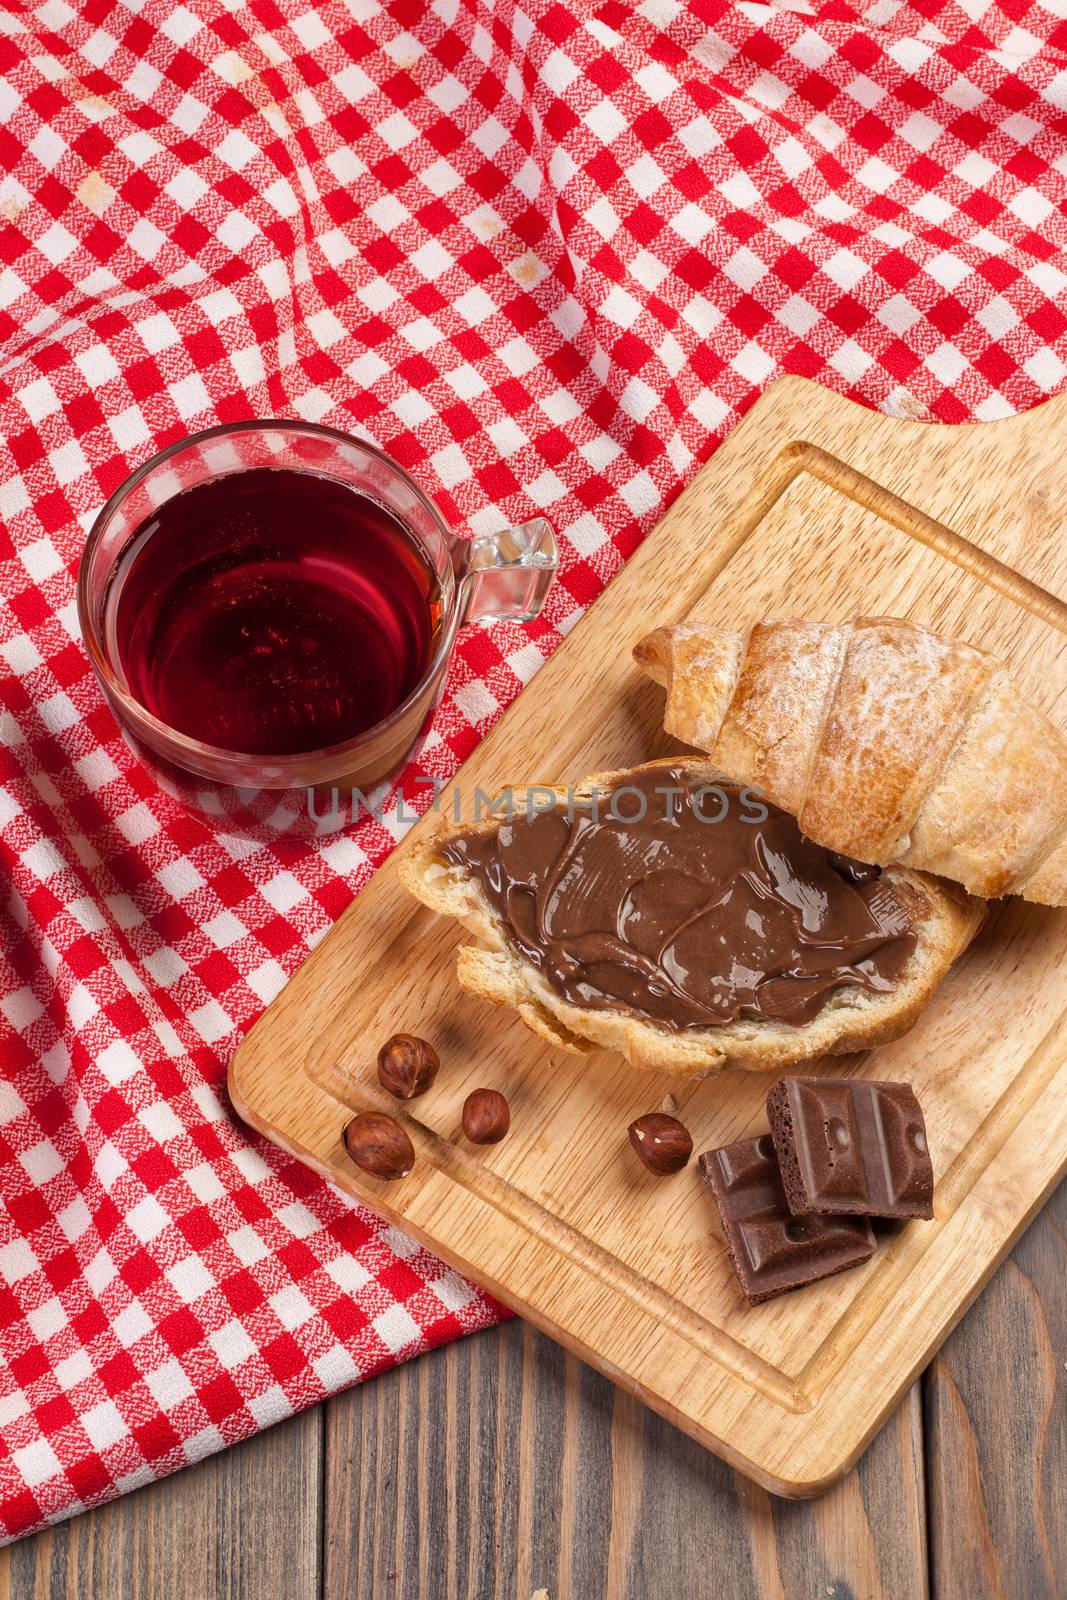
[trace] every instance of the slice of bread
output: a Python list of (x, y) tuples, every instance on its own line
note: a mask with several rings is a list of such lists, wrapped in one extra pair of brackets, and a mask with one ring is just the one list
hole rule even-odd
[[(778, 1069), (824, 1055), (860, 1051), (902, 1035), (912, 1026), (944, 974), (972, 939), (984, 919), (985, 903), (937, 877), (900, 866), (886, 868), (886, 875), (908, 907), (918, 943), (894, 991), (879, 995), (854, 986), (833, 991), (813, 1021), (802, 1025), (740, 1019), (722, 1025), (673, 1030), (620, 1010), (589, 1010), (569, 1003), (515, 950), (477, 882), (461, 868), (448, 863), (440, 853), (445, 842), (461, 831), (495, 832), (502, 818), (489, 816), (468, 829), (443, 828), (412, 846), (397, 867), (403, 886), (427, 907), (456, 919), (485, 943), (486, 948), (460, 946), (456, 963), (460, 984), (472, 994), (516, 1010), (528, 1026), (552, 1045), (578, 1054), (601, 1048), (620, 1052), (636, 1065), (695, 1079), (726, 1067), (753, 1070)], [(666, 765), (655, 761), (640, 769), (590, 776), (570, 792), (579, 800), (622, 783), (632, 772)], [(688, 772), (707, 784), (722, 780), (722, 775), (709, 763), (694, 759), (684, 762)], [(525, 813), (526, 785), (512, 789), (515, 816)], [(546, 791), (557, 786), (537, 785), (538, 804), (543, 808)], [(558, 787), (559, 801), (566, 802), (568, 790)]]

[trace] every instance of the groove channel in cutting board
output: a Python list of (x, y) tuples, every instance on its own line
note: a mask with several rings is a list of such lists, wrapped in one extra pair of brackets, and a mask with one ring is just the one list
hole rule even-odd
[[(938, 1180), (936, 1221), (903, 1229), (865, 1268), (751, 1311), (740, 1302), (696, 1167), (665, 1183), (637, 1168), (624, 1137), (627, 1122), (673, 1094), (700, 1150), (766, 1127), (763, 1099), (774, 1074), (729, 1074), (687, 1085), (599, 1054), (584, 1060), (548, 1050), (513, 1017), (457, 991), (453, 955), (463, 933), (407, 900), (387, 863), (245, 1041), (230, 1071), (235, 1102), (256, 1126), (388, 1215), (720, 1453), (781, 1493), (810, 1493), (845, 1469), (1051, 1187), (1067, 1158), (1064, 995), (1067, 913), (1003, 904), (908, 1037), (866, 1058), (839, 1058), (834, 1069), (910, 1078), (924, 1106)], [(762, 400), (462, 770), (461, 788), (577, 778), (678, 749), (659, 729), (663, 692), (642, 680), (629, 661), (629, 645), (655, 622), (691, 617), (740, 628), (768, 613), (834, 619), (862, 612), (899, 614), (983, 644), (1010, 658), (1018, 685), (1067, 726), (1067, 542), (1047, 539), (1043, 519), (1067, 488), (1055, 439), (1067, 432), (1067, 406), (1056, 401), (1028, 417), (980, 429), (926, 429), (877, 417), (791, 379)], [(433, 1092), (410, 1107), (420, 1161), (411, 1179), (384, 1186), (352, 1169), (338, 1140), (347, 1108), (386, 1104), (373, 1076), (374, 1047), (397, 1027), (432, 1037), (446, 1063)], [(503, 1088), (512, 1104), (512, 1133), (503, 1144), (478, 1151), (457, 1142), (460, 1104), (477, 1084)]]

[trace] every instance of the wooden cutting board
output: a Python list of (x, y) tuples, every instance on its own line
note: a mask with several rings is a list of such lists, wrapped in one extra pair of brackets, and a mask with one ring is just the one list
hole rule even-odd
[[(696, 1163), (669, 1181), (646, 1176), (628, 1149), (627, 1123), (673, 1096), (699, 1151), (766, 1129), (765, 1093), (776, 1074), (731, 1073), (683, 1084), (602, 1053), (583, 1059), (550, 1050), (513, 1016), (459, 991), (453, 973), (460, 930), (413, 903), (397, 885), (395, 861), (430, 817), (409, 835), (245, 1039), (229, 1071), (235, 1109), (260, 1131), (384, 1215), (737, 1467), (781, 1495), (817, 1494), (852, 1464), (1064, 1172), (1067, 1150), (1067, 912), (1002, 902), (909, 1036), (876, 1052), (834, 1060), (834, 1071), (911, 1080), (925, 1109), (937, 1181), (935, 1220), (890, 1232), (867, 1266), (751, 1310), (742, 1303)], [(1067, 396), (1017, 419), (976, 427), (936, 428), (871, 414), (802, 380), (786, 379), (762, 398), (459, 773), (464, 802), (511, 782), (568, 781), (679, 749), (659, 730), (664, 695), (631, 664), (630, 647), (652, 624), (691, 618), (740, 629), (768, 614), (840, 620), (862, 612), (898, 614), (1001, 652), (1024, 691), (1067, 727), (1067, 564)], [(412, 1176), (389, 1185), (361, 1174), (346, 1158), (340, 1132), (351, 1111), (378, 1108), (405, 1116), (419, 1158)], [(376, 1048), (398, 1029), (430, 1037), (445, 1063), (435, 1088), (404, 1111), (377, 1086)], [(479, 1085), (501, 1088), (512, 1103), (512, 1133), (500, 1146), (473, 1148), (458, 1135), (461, 1101)]]

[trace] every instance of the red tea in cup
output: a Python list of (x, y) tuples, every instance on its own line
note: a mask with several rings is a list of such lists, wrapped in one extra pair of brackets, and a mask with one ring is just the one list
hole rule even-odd
[(273, 757), (322, 750), (353, 738), (387, 718), (419, 686), (435, 652), (445, 608), (438, 576), (416, 541), (394, 514), (364, 493), (334, 478), (285, 468), (257, 467), (203, 482), (167, 499), (136, 531), (113, 572), (105, 607), (105, 631), (130, 695), (170, 729), (230, 751)]
[(78, 613), (89, 659), (125, 738), (165, 791), (215, 827), (267, 840), (290, 831), (318, 836), (342, 826), (331, 803), (335, 791), (364, 794), (398, 772), (420, 746), (442, 693), (459, 629), (468, 624), (527, 622), (540, 612), (557, 566), (557, 546), (551, 527), (542, 517), (470, 538), (457, 534), (415, 479), (375, 445), (321, 425), (286, 418), (222, 424), (167, 447), (131, 474), (103, 506), (90, 531), (78, 572)]

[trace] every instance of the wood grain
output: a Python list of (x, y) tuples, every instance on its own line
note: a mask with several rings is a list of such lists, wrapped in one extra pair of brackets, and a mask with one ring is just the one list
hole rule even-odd
[(817, 1503), (778, 1502), (548, 1339), (518, 1321), (423, 1358), (331, 1403), (326, 1435), (324, 1600), (527, 1600), (542, 1592), (551, 1600), (648, 1600), (716, 1591), (735, 1600), (789, 1600), (834, 1594), (872, 1600), (920, 1600), (927, 1594), (919, 1392), (915, 1387), (855, 1471)]
[(1067, 1187), (1063, 1185), (930, 1368), (926, 1381), (932, 1564), (936, 1600), (1062, 1600), (1067, 1590)]
[(740, 1476), (556, 1344), (517, 1322), (407, 1364), (226, 1454), (0, 1553), (0, 1600), (274, 1600), (525, 1600), (543, 1590), (550, 1600), (652, 1600), (714, 1591), (735, 1600), (1037, 1600), (1061, 1596), (1067, 1563), (1067, 1403), (1062, 1366), (1067, 1348), (1066, 1185), (1021, 1241), (931, 1368), (925, 1391), (928, 1499), (924, 1504), (923, 1405), (917, 1384), (853, 1471), (816, 1502), (782, 1501)]
[[(453, 977), (457, 929), (412, 903), (397, 884), (393, 856), (246, 1038), (229, 1074), (233, 1102), (257, 1127), (399, 1224), (704, 1443), (781, 1494), (817, 1493), (852, 1463), (1057, 1180), (1067, 1159), (1067, 1022), (1060, 974), (1067, 959), (1067, 912), (1004, 904), (906, 1038), (844, 1069), (912, 1080), (924, 1107), (938, 1181), (936, 1222), (907, 1228), (865, 1268), (753, 1311), (742, 1305), (694, 1170), (665, 1185), (636, 1172), (621, 1131), (672, 1091), (700, 1149), (764, 1129), (768, 1074), (736, 1073), (684, 1085), (601, 1055), (581, 1064), (533, 1039), (515, 1017), (461, 994)], [(662, 753), (662, 692), (640, 678), (627, 649), (652, 623), (689, 617), (736, 627), (771, 613), (837, 618), (863, 612), (895, 613), (986, 644), (1009, 658), (1017, 681), (1046, 710), (1067, 723), (1067, 546), (1044, 536), (1038, 515), (1064, 471), (1067, 398), (988, 428), (931, 429), (878, 417), (796, 379), (770, 389), (463, 769), (454, 793), (497, 792), (508, 782), (574, 778)], [(413, 1177), (389, 1186), (360, 1174), (345, 1157), (339, 1135), (349, 1109), (396, 1108), (375, 1083), (368, 1044), (400, 1029), (428, 1034), (449, 1066), (407, 1120), (419, 1159)], [(461, 1099), (479, 1083), (504, 1089), (512, 1105), (512, 1133), (503, 1144), (474, 1152), (457, 1137)]]
[(0, 1551), (0, 1600), (233, 1600), (319, 1600), (321, 1588), (322, 1436), (324, 1417), (315, 1409), (189, 1469)]

